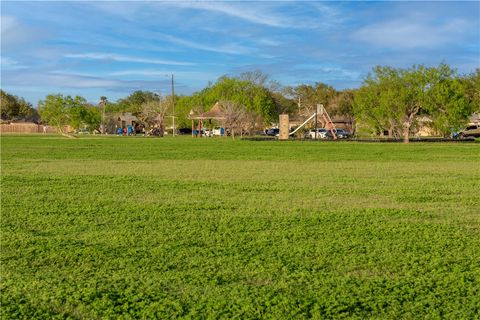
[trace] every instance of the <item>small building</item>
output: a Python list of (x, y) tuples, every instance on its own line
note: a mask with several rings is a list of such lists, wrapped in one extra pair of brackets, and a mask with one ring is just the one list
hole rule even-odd
[(471, 125), (480, 125), (480, 113), (474, 113), (470, 116), (468, 125), (470, 126)]
[(121, 127), (123, 128), (129, 126), (135, 127), (135, 125), (139, 122), (138, 118), (130, 113), (123, 113), (116, 116), (117, 120), (117, 127)]
[(212, 120), (219, 122), (223, 125), (227, 117), (218, 101), (209, 111), (201, 113), (195, 113), (192, 109), (189, 114), (189, 118), (192, 122), (192, 136), (196, 133), (201, 133), (201, 131), (207, 123), (206, 124), (207, 120), (211, 132), (213, 130), (212, 125)]

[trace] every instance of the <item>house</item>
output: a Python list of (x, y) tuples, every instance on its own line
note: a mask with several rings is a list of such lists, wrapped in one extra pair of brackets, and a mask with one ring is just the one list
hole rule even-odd
[(130, 125), (133, 127), (139, 122), (138, 118), (130, 113), (124, 113), (116, 115), (117, 127), (122, 127), (122, 128), (126, 127)]
[(474, 113), (470, 116), (468, 125), (470, 126), (471, 125), (480, 125), (480, 113)]

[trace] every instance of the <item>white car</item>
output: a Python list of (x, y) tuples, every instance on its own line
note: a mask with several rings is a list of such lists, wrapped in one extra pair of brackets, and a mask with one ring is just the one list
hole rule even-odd
[[(316, 138), (319, 139), (326, 139), (327, 137), (327, 129), (323, 128), (319, 128), (318, 130), (317, 128), (317, 134)], [(314, 139), (315, 139), (315, 129), (313, 129), (308, 132), (308, 134), (309, 138)]]
[(223, 136), (225, 133), (225, 129), (220, 127), (217, 127), (213, 129), (211, 133), (214, 136)]

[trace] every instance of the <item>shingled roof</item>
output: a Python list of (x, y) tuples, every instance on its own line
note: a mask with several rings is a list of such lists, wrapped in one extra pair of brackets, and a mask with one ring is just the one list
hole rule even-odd
[(220, 120), (224, 120), (225, 118), (224, 112), (222, 110), (221, 106), (218, 102), (208, 111), (197, 115), (196, 116), (192, 110), (190, 114), (189, 118), (194, 120), (215, 119)]

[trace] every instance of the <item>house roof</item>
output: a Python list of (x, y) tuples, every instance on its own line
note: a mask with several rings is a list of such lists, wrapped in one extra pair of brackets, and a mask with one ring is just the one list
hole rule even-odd
[(195, 115), (192, 109), (188, 118), (196, 120), (211, 119), (224, 120), (225, 118), (224, 112), (222, 110), (221, 105), (217, 102), (209, 111)]
[(121, 121), (131, 122), (132, 121), (138, 121), (138, 118), (130, 113), (123, 113), (119, 115), (118, 116), (118, 120)]

